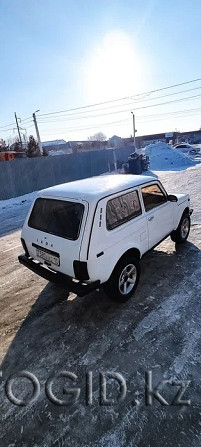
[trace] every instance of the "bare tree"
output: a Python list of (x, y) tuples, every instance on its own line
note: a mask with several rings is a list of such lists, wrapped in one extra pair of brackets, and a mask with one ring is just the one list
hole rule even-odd
[(106, 141), (107, 139), (106, 135), (102, 132), (97, 132), (97, 133), (93, 135), (88, 137), (88, 140), (91, 141)]
[(0, 140), (0, 151), (3, 152), (8, 150), (9, 148), (6, 144), (5, 140), (1, 139)]

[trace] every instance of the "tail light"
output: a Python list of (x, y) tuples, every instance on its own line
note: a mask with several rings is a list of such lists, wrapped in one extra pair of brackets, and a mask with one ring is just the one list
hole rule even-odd
[(74, 270), (75, 276), (76, 279), (83, 280), (88, 280), (89, 278), (89, 276), (87, 266), (87, 262), (83, 262), (75, 260), (73, 263)]

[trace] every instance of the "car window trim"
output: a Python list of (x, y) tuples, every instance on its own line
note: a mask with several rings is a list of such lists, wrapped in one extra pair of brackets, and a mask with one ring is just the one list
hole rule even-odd
[[(159, 180), (158, 182), (154, 182), (150, 184), (150, 183), (145, 185), (141, 185), (140, 188), (142, 200), (144, 208), (144, 212), (147, 213), (151, 212), (156, 208), (158, 208), (167, 204), (168, 202), (168, 195), (165, 189), (160, 182)], [(166, 201), (160, 204), (155, 206), (151, 209), (146, 211), (143, 197), (142, 190), (142, 189), (153, 185), (157, 185), (165, 197), (166, 199)]]
[(143, 213), (143, 212), (142, 208), (139, 194), (139, 190), (137, 189), (132, 190), (134, 191), (130, 191), (126, 193), (124, 193), (115, 197), (114, 197), (107, 201), (106, 206), (106, 213), (105, 217), (107, 218), (107, 205), (109, 201), (115, 199), (119, 197), (121, 197), (133, 192), (136, 192), (137, 194), (138, 199), (140, 207), (140, 213), (136, 216), (131, 217), (126, 219), (127, 220), (121, 221), (113, 228), (108, 228), (107, 225), (107, 219), (106, 222), (106, 227), (107, 231), (112, 231), (119, 227), (120, 226), (125, 224), (132, 220), (137, 218), (141, 216)]
[[(121, 192), (125, 191), (130, 191), (135, 188), (137, 188), (139, 192), (140, 190), (140, 189), (143, 184), (143, 183), (136, 186), (132, 186), (123, 190), (115, 192), (116, 193), (111, 193), (106, 196), (102, 197), (97, 201), (94, 212), (92, 220), (92, 222), (89, 237), (87, 252), (87, 261), (89, 256), (89, 251), (91, 240), (92, 232), (95, 219), (95, 217), (99, 202), (108, 198), (109, 197), (113, 196), (115, 194), (121, 193)], [(145, 183), (147, 184), (145, 185), (150, 184), (154, 181), (152, 180), (149, 181)], [(142, 213), (143, 216), (143, 211)], [(143, 210), (143, 208), (141, 209)]]

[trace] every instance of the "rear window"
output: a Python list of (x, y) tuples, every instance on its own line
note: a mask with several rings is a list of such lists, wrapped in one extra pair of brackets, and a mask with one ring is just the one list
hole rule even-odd
[(181, 148), (187, 148), (190, 146), (183, 144), (181, 145), (174, 146), (178, 149)]
[(84, 211), (84, 206), (83, 204), (66, 201), (56, 200), (52, 199), (38, 198), (35, 203), (28, 222), (29, 227), (51, 234), (67, 239), (76, 240), (78, 237)]

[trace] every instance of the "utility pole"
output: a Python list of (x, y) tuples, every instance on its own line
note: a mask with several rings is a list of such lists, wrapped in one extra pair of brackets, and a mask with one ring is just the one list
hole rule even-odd
[(19, 138), (21, 148), (22, 150), (22, 141), (21, 137), (20, 130), (18, 122), (19, 117), (18, 119), (16, 113), (17, 112), (14, 113), (17, 127)]
[(37, 110), (37, 111), (33, 113), (33, 119), (35, 127), (37, 138), (38, 144), (40, 151), (41, 155), (43, 155), (43, 150), (40, 137), (38, 126), (37, 123), (36, 116), (35, 114), (40, 110)]
[(131, 110), (131, 113), (133, 117), (133, 142), (135, 150), (136, 150), (135, 143), (135, 135), (136, 131), (135, 126), (135, 115)]

